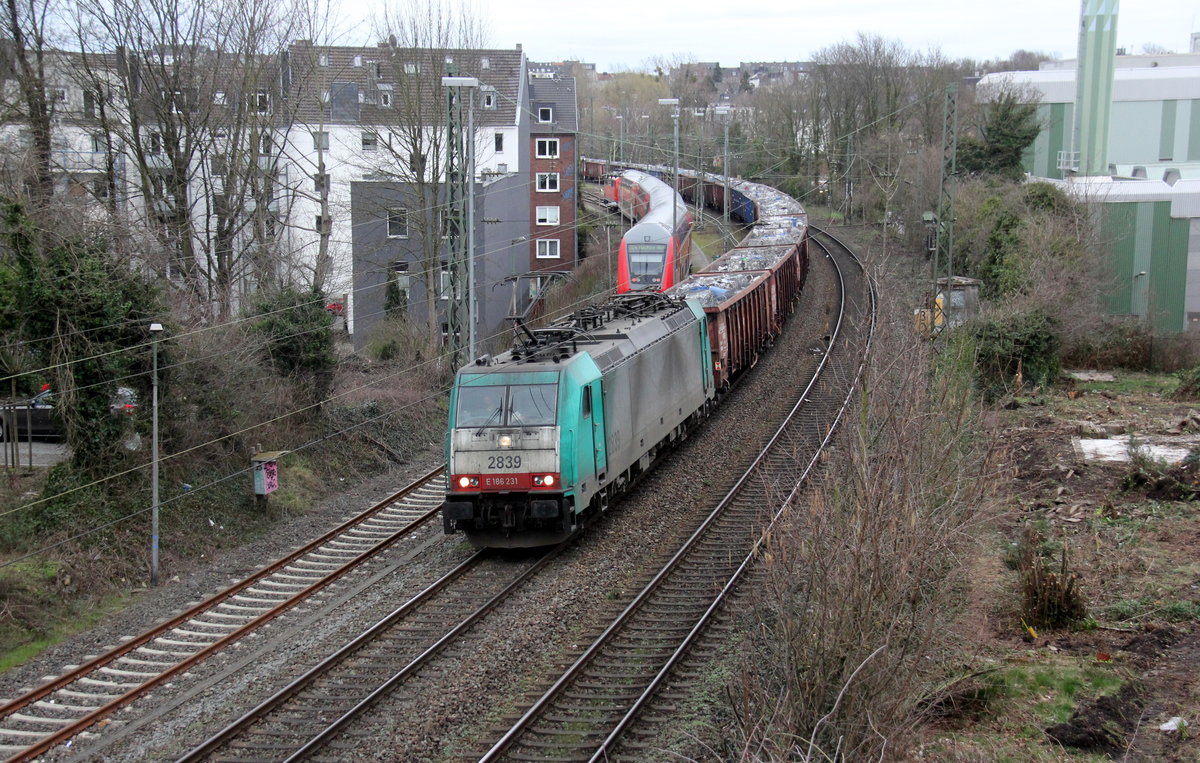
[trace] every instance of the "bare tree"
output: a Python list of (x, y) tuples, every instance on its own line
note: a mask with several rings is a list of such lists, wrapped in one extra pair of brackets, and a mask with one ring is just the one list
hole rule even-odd
[(285, 21), (270, 2), (194, 2), (187, 0), (102, 2), (87, 0), (79, 6), (75, 27), (81, 50), (76, 77), (90, 98), (92, 113), (107, 150), (109, 178), (114, 177), (114, 159), (121, 152), (136, 170), (126, 180), (134, 192), (126, 211), (153, 231), (164, 256), (149, 263), (159, 274), (177, 277), (194, 312), (227, 319), (237, 302), (240, 287), (258, 288), (270, 282), (279, 269), (272, 259), (272, 203), (278, 194), (273, 179), (276, 171), (275, 136), (287, 119), (280, 90), (280, 55), (289, 33)]
[(25, 189), (38, 207), (47, 204), (53, 192), (52, 157), (52, 132), (51, 127), (53, 104), (47, 91), (46, 74), (47, 57), (50, 53), (47, 40), (48, 19), (52, 11), (52, 4), (47, 0), (6, 0), (5, 13), (5, 31), (11, 39), (12, 70), (16, 77), (24, 120), (28, 127), (33, 159)]
[(384, 144), (381, 174), (398, 182), (404, 189), (410, 235), (419, 239), (421, 275), (425, 285), (425, 311), (430, 343), (437, 343), (441, 335), (437, 310), (447, 224), (441, 209), (442, 174), (446, 160), (446, 109), (441, 79), (445, 75), (479, 74), (478, 50), (484, 45), (487, 35), (481, 16), (468, 2), (424, 2), (405, 0), (389, 5), (377, 24), (382, 38), (389, 42), (380, 52), (380, 66), (387, 66), (398, 86), (394, 89), (391, 123), (378, 126), (391, 136)]

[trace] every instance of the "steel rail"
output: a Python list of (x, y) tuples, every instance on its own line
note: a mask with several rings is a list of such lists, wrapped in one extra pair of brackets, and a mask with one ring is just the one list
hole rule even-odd
[[(24, 695), (0, 707), (0, 721), (145, 645), (167, 632), (211, 610), (373, 517), (391, 505), (442, 475), (444, 468), (439, 466), (370, 508), (229, 588), (212, 596), (136, 637)], [(433, 509), (286, 600), (155, 676), (56, 731), (48, 732), (46, 736), (7, 759), (8, 763), (29, 760), (66, 741), (118, 709), (143, 696), (148, 692), (280, 615), (434, 517), (439, 508)]]
[(839, 316), (825, 354), (812, 378), (782, 423), (752, 463), (700, 526), (680, 549), (592, 644), (480, 759), (481, 763), (496, 760), (516, 743), (519, 737), (529, 729), (533, 723), (583, 671), (649, 600), (664, 582), (692, 552), (711, 527), (725, 512), (736, 497), (741, 494), (748, 481), (755, 476), (774, 446), (783, 436), (816, 385), (821, 379), (842, 328), (845, 304), (844, 279), (839, 268)]
[[(807, 486), (808, 478), (818, 463), (821, 452), (828, 444), (850, 405), (854, 390), (858, 388), (869, 357), (875, 330), (875, 308), (877, 297), (874, 288), (868, 283), (869, 314), (871, 319), (861, 361), (850, 386), (851, 394), (846, 397), (826, 435), (803, 470), (797, 482), (787, 496), (782, 500), (771, 521), (758, 538), (750, 552), (675, 650), (617, 724), (591, 756), (588, 763), (601, 763), (606, 760), (625, 732), (651, 700), (671, 672), (682, 660), (724, 602), (740, 582), (745, 573), (757, 559), (770, 534), (786, 513), (802, 489)], [(838, 244), (849, 254), (866, 278), (865, 268), (849, 248), (833, 236), (823, 231), (818, 231)], [(795, 414), (807, 395), (807, 391), (789, 415), (789, 421)], [(840, 332), (842, 319), (840, 314), (835, 333)], [(842, 279), (843, 289), (842, 300), (844, 305), (844, 279)], [(809, 388), (817, 381), (815, 376)], [(841, 270), (835, 259), (834, 266)], [(823, 366), (828, 357), (821, 360)]]
[[(462, 577), (488, 554), (488, 550), (480, 550), (462, 563), (288, 685), (178, 759), (177, 763), (192, 763), (203, 759), (236, 739), (255, 724), (281, 708), (291, 699), (320, 679), (326, 676), (367, 645), (387, 635), (391, 629)], [(408, 678), (454, 641), (477, 623), (504, 600), (545, 567), (574, 541), (574, 535), (545, 554), (504, 587), (363, 697), (352, 707), (287, 756), (284, 761), (301, 760), (320, 748), (349, 723), (372, 706), (398, 684)]]

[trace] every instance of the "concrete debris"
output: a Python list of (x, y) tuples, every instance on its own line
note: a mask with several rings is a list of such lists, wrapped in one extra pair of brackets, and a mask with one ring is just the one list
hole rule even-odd
[(1111, 382), (1115, 381), (1115, 377), (1112, 373), (1106, 372), (1082, 370), (1065, 371), (1070, 376), (1075, 379), (1082, 381), (1105, 382)]
[[(1078, 456), (1084, 460), (1127, 463), (1131, 461), (1131, 438), (1127, 435), (1108, 438), (1073, 438), (1073, 445)], [(1136, 437), (1136, 448), (1139, 456), (1169, 463), (1177, 463), (1183, 461), (1192, 449), (1200, 446), (1200, 439), (1193, 436), (1189, 438), (1167, 437)]]

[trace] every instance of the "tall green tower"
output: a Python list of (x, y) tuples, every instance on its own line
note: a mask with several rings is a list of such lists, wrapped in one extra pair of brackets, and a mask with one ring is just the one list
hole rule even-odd
[(1074, 169), (1082, 176), (1108, 175), (1107, 152), (1114, 77), (1118, 0), (1082, 0), (1076, 76), (1076, 99), (1073, 128)]

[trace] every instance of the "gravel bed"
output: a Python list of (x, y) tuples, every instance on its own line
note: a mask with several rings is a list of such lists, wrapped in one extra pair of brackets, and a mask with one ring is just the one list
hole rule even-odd
[(810, 283), (794, 320), (744, 383), (727, 399), (707, 425), (666, 459), (636, 490), (586, 533), (554, 575), (544, 575), (483, 624), (457, 653), (459, 669), (418, 675), (395, 697), (381, 702), (371, 714), (326, 750), (324, 756), (341, 760), (456, 760), (475, 757), (584, 649), (657, 571), (744, 470), (792, 403), (774, 392), (792, 385), (797, 364), (814, 367), (821, 337), (829, 332), (824, 305), (816, 304), (815, 295), (833, 280), (823, 257), (814, 257)]
[[(424, 670), (336, 741), (322, 756), (345, 760), (446, 760), (477, 754), (595, 638), (684, 540), (741, 473), (791, 404), (774, 393), (792, 384), (797, 364), (813, 367), (833, 311), (817, 298), (833, 279), (824, 257), (815, 255), (799, 309), (774, 347), (706, 425), (652, 471), (635, 491), (594, 525), (562, 560), (481, 624), (452, 655), (455, 669)], [(429, 579), (469, 553), (461, 541), (443, 537), (439, 525), (422, 530), (316, 601), (302, 606), (227, 653), (210, 659), (173, 683), (122, 712), (97, 741), (79, 739), (73, 749), (57, 751), (46, 759), (93, 759), (120, 760), (168, 759), (178, 756), (237, 717), (413, 595)], [(129, 635), (137, 634), (159, 620), (285, 553), (426, 471), (441, 455), (431, 452), (427, 462), (403, 467), (359, 485), (300, 518), (278, 526), (268, 537), (226, 553), (209, 568), (190, 571), (156, 590), (140, 593), (136, 602), (118, 616), (53, 648), (27, 665), (0, 676), (0, 692), (11, 695)]]

